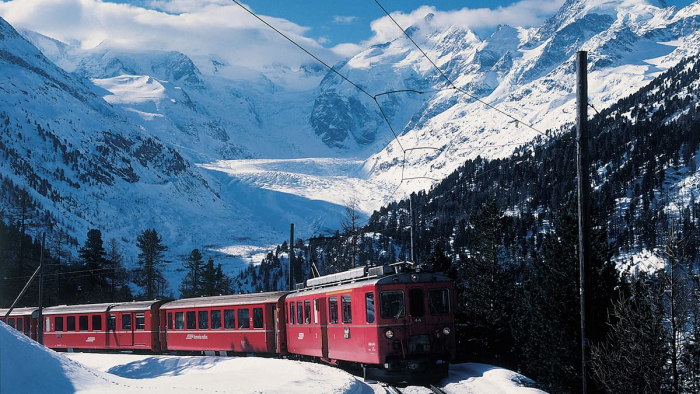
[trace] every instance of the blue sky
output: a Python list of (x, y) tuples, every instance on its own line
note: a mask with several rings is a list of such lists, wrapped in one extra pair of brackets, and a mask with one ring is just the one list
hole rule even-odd
[[(373, 34), (370, 23), (386, 16), (374, 0), (238, 0), (251, 7), (253, 11), (262, 15), (282, 18), (309, 28), (307, 36), (321, 41), (324, 46), (333, 46), (344, 42), (357, 43), (370, 39)], [(496, 11), (500, 8), (508, 14), (508, 7), (518, 3), (528, 3), (523, 1), (503, 0), (474, 0), (466, 1), (444, 0), (379, 0), (380, 4), (391, 13), (397, 11), (408, 14), (424, 6), (431, 6), (440, 11), (447, 12), (465, 9), (488, 9)], [(537, 14), (538, 19), (532, 19), (532, 15), (525, 15), (522, 25), (528, 25), (530, 21), (537, 23), (542, 16), (552, 15), (565, 0), (557, 1), (529, 1), (532, 5), (540, 3), (542, 12)], [(681, 7), (689, 4), (694, 0), (666, 0), (666, 4)], [(137, 0), (112, 0), (116, 2), (147, 4), (151, 1)], [(491, 26), (472, 29), (485, 35)], [(557, 4), (554, 8), (546, 3)], [(498, 13), (493, 12), (494, 20)], [(514, 19), (519, 15), (514, 14)]]
[[(312, 27), (308, 34), (315, 38), (327, 37), (331, 45), (346, 41), (357, 43), (368, 39), (373, 35), (370, 26), (371, 22), (386, 15), (374, 0), (313, 0), (291, 1), (269, 0), (249, 0), (245, 2), (255, 11), (267, 15), (281, 17), (302, 25)], [(410, 0), (379, 0), (380, 4), (390, 12), (400, 11), (407, 14), (425, 5), (430, 5), (441, 11), (452, 11), (464, 8), (488, 8), (495, 9), (501, 6), (506, 6), (515, 2), (506, 0), (494, 1), (468, 1), (440, 0), (432, 1)]]
[[(179, 51), (205, 62), (214, 54), (230, 64), (261, 71), (281, 61), (293, 68), (310, 63), (310, 58), (230, 0), (0, 0), (0, 16), (17, 28), (32, 30), (86, 50), (97, 47), (141, 50), (154, 49)], [(390, 41), (402, 34), (373, 0), (244, 0), (244, 4), (328, 63), (332, 64), (357, 53), (371, 45)], [(483, 38), (501, 24), (525, 27), (537, 26), (560, 9), (565, 0), (475, 0), (467, 1), (429, 0), (429, 6), (421, 0), (378, 0), (403, 27), (409, 27), (430, 12), (436, 15), (430, 25), (468, 27)], [(667, 4), (681, 7), (689, 4), (691, 0), (667, 0)]]

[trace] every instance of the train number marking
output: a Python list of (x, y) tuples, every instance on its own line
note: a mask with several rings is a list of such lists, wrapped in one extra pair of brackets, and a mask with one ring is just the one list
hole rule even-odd
[(298, 335), (298, 339), (301, 340), (305, 339), (304, 338), (304, 333), (302, 332), (301, 331)]
[(186, 340), (193, 340), (191, 339), (200, 340), (207, 340), (208, 338), (209, 337), (205, 334), (201, 335), (189, 334), (186, 336)]

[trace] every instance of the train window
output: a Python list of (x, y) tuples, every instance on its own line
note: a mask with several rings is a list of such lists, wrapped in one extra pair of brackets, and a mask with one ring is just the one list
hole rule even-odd
[(262, 328), (264, 327), (263, 316), (263, 308), (253, 308), (253, 328)]
[(125, 330), (130, 330), (132, 329), (131, 316), (130, 314), (123, 314), (121, 315), (122, 321), (122, 329)]
[(175, 312), (175, 329), (177, 329), (181, 330), (185, 328), (184, 316), (184, 312)]
[(380, 293), (381, 317), (387, 319), (396, 319), (405, 316), (405, 312), (404, 291), (385, 291)]
[(365, 294), (366, 314), (366, 322), (369, 323), (374, 323), (375, 321), (375, 315), (374, 298), (374, 294), (373, 292), (369, 292)]
[(428, 302), (429, 310), (430, 314), (437, 315), (443, 315), (450, 313), (449, 289), (429, 289), (428, 292)]
[(221, 310), (212, 310), (211, 313), (211, 328), (214, 329), (221, 329), (222, 325), (221, 322)]
[[(50, 318), (51, 317), (46, 317), (45, 320), (44, 330), (45, 332), (49, 332), (51, 331)], [(57, 330), (57, 329), (58, 328), (54, 329)]]
[(289, 307), (289, 324), (295, 324), (295, 304), (294, 302), (290, 302)]
[(199, 329), (208, 329), (209, 327), (209, 320), (208, 322), (209, 315), (208, 311), (198, 311), (198, 315)]
[(79, 316), (78, 323), (78, 330), (81, 331), (88, 331), (88, 324), (89, 320), (88, 316)]
[(173, 316), (172, 312), (168, 312), (167, 317), (167, 328), (170, 330), (174, 329), (173, 328)]
[(92, 330), (95, 331), (101, 331), (102, 329), (102, 320), (100, 315), (93, 315), (92, 318)]
[(250, 328), (250, 323), (249, 319), (250, 317), (249, 313), (249, 309), (245, 308), (246, 309), (238, 309), (238, 328)]
[(415, 317), (418, 316), (423, 316), (425, 313), (425, 303), (423, 289), (418, 288), (414, 288), (409, 290), (409, 300), (410, 314)]
[(187, 328), (188, 330), (192, 330), (196, 329), (196, 312), (194, 311), (187, 311), (186, 314), (186, 322)]
[(143, 313), (139, 313), (135, 315), (135, 329), (138, 330), (145, 330), (145, 314)]
[(21, 332), (23, 331), (23, 320), (20, 318), (18, 318), (16, 322), (16, 329)]
[(231, 309), (227, 310), (224, 310), (224, 327), (227, 329), (234, 329), (235, 327), (235, 310)]
[(319, 311), (318, 304), (318, 299), (314, 299), (314, 324), (318, 324)]
[(13, 318), (9, 318), (8, 321), (8, 325), (13, 328), (15, 327), (15, 319)]
[(303, 324), (303, 312), (302, 301), (298, 301), (297, 304), (297, 324)]
[(71, 332), (71, 331), (75, 331), (76, 327), (75, 316), (68, 316), (66, 319), (66, 331)]
[(310, 300), (305, 300), (304, 303), (304, 316), (305, 320), (304, 320), (306, 324), (310, 324), (311, 322), (311, 304)]
[(342, 318), (342, 322), (345, 323), (352, 323), (351, 296), (349, 295), (345, 295), (341, 296)]
[(107, 326), (108, 324), (108, 331), (116, 331), (116, 316), (114, 315), (110, 315), (108, 319)]
[(337, 297), (334, 296), (329, 298), (329, 323), (337, 324), (338, 322), (338, 304)]

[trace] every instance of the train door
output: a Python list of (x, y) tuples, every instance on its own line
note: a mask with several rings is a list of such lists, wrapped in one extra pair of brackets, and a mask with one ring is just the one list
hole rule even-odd
[(326, 298), (324, 297), (322, 298), (318, 298), (313, 300), (314, 310), (314, 324), (316, 321), (320, 324), (321, 336), (321, 341), (322, 357), (328, 359), (328, 327), (326, 302)]
[(425, 293), (422, 287), (409, 288), (409, 303), (410, 325), (411, 335), (426, 334), (425, 298)]
[(108, 348), (117, 348), (119, 345), (119, 340), (117, 336), (117, 316), (114, 314), (108, 314), (107, 317), (106, 344)]
[(134, 317), (132, 313), (126, 312), (119, 315), (120, 326), (117, 327), (118, 331), (118, 342), (120, 347), (133, 346), (134, 342)]
[(276, 304), (273, 307), (272, 330), (274, 337), (274, 352), (278, 354), (281, 353), (280, 348), (280, 343), (279, 320), (279, 309)]

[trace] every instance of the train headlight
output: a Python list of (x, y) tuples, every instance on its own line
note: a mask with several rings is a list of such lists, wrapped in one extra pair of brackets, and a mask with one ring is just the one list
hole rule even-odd
[(394, 333), (393, 330), (389, 329), (388, 329), (386, 330), (385, 330), (384, 334), (387, 339), (392, 339), (394, 337)]
[(443, 334), (445, 335), (449, 335), (451, 333), (451, 329), (448, 327), (444, 327), (442, 331)]

